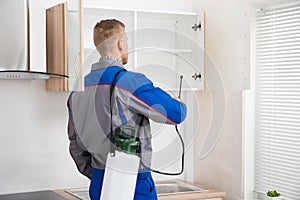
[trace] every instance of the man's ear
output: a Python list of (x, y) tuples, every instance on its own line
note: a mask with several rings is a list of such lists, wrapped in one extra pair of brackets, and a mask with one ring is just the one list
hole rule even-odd
[(118, 47), (120, 51), (124, 49), (124, 43), (122, 39), (119, 39), (118, 42)]

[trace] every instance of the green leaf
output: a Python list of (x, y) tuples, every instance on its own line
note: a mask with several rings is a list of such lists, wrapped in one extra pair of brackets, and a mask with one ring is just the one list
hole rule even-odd
[(279, 193), (275, 190), (271, 190), (267, 192), (267, 196), (272, 197), (278, 197), (282, 194)]

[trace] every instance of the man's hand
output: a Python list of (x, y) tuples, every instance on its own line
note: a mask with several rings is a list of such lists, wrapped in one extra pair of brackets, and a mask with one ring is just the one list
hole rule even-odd
[(173, 98), (180, 102), (183, 102), (182, 99), (181, 99), (177, 96), (173, 95)]

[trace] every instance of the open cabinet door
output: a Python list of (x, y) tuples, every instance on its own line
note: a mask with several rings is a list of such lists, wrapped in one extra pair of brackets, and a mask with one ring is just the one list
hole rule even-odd
[[(67, 44), (67, 26), (66, 7), (66, 3), (62, 3), (50, 8), (46, 10), (46, 41), (47, 47), (46, 51), (47, 63), (47, 72), (50, 73), (65, 75), (68, 75)], [(47, 91), (68, 91), (68, 81), (66, 77), (52, 77), (46, 81), (46, 87)]]

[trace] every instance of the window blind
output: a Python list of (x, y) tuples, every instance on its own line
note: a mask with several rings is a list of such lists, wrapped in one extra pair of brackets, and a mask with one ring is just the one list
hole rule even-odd
[(293, 3), (275, 6), (256, 10), (255, 25), (255, 75), (254, 79), (255, 101), (255, 178), (255, 191), (265, 193), (269, 190), (275, 190), (280, 192), (285, 199), (290, 200), (300, 200), (300, 1)]

